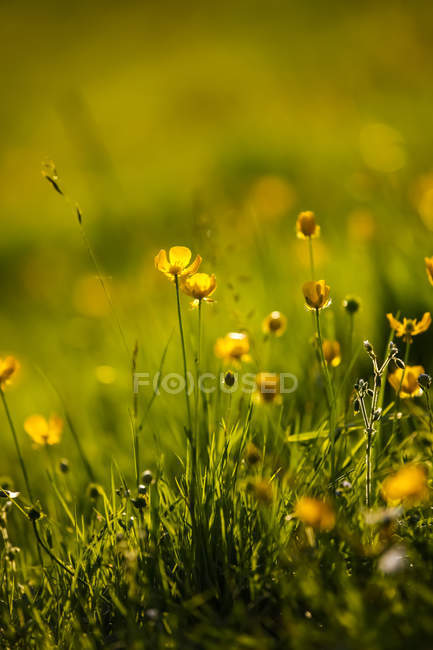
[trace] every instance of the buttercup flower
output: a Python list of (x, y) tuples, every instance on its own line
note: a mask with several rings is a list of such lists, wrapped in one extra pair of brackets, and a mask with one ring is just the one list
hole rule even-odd
[(324, 357), (327, 364), (333, 367), (337, 367), (341, 362), (341, 349), (340, 345), (338, 341), (330, 340), (325, 339), (322, 346)]
[(214, 274), (210, 275), (206, 273), (196, 273), (191, 276), (182, 279), (181, 286), (182, 291), (193, 298), (191, 305), (195, 307), (202, 301), (209, 302), (214, 302), (210, 297), (214, 292), (216, 288), (216, 278)]
[(256, 388), (253, 397), (254, 401), (259, 404), (281, 404), (282, 400), (280, 389), (280, 377), (277, 373), (261, 372), (256, 375)]
[(429, 257), (425, 257), (426, 272), (430, 283), (433, 285), (433, 257), (427, 258)]
[(168, 256), (165, 250), (163, 248), (155, 257), (155, 267), (163, 273), (173, 282), (174, 282), (176, 278), (181, 279), (196, 273), (201, 263), (202, 259), (200, 255), (197, 255), (193, 262), (190, 265), (191, 256), (191, 252), (189, 248), (182, 246), (174, 246), (169, 249)]
[(243, 362), (247, 362), (251, 360), (249, 353), (250, 347), (249, 339), (247, 334), (239, 332), (230, 332), (225, 337), (219, 338), (217, 340), (214, 347), (214, 352), (217, 357), (223, 359), (225, 364), (232, 364), (235, 366), (239, 366)]
[(331, 530), (335, 525), (335, 514), (331, 506), (326, 502), (310, 497), (301, 497), (298, 501), (295, 508), (295, 516), (300, 519), (303, 523), (319, 530)]
[[(388, 376), (389, 382), (396, 392), (398, 392), (400, 388), (399, 398), (407, 398), (416, 397), (422, 395), (422, 390), (418, 383), (418, 379), (420, 375), (425, 373), (423, 366), (406, 366), (405, 369), (398, 368)], [(404, 373), (403, 382), (402, 380), (403, 372)]]
[(405, 465), (394, 474), (386, 478), (382, 486), (382, 495), (387, 502), (393, 504), (404, 502), (411, 504), (415, 504), (427, 500), (429, 495), (429, 491), (427, 483), (427, 476), (424, 467), (417, 465)]
[(299, 214), (296, 224), (297, 237), (304, 239), (314, 237), (318, 237), (320, 233), (320, 226), (317, 225), (315, 219), (315, 214), (310, 211), (304, 211)]
[(317, 310), (326, 308), (331, 303), (330, 292), (330, 288), (323, 279), (318, 281), (311, 281), (304, 283), (302, 288), (307, 309), (312, 310)]
[(26, 419), (24, 423), (24, 428), (27, 433), (32, 439), (36, 445), (53, 445), (60, 442), (61, 435), (63, 428), (63, 421), (58, 415), (51, 415), (48, 421), (43, 415), (35, 414)]
[(418, 322), (416, 319), (408, 319), (404, 317), (402, 322), (397, 320), (390, 312), (386, 316), (392, 329), (394, 329), (397, 337), (402, 337), (404, 341), (412, 342), (414, 336), (424, 332), (430, 327), (432, 321), (430, 312), (426, 312)]
[(264, 320), (262, 324), (262, 329), (265, 334), (270, 334), (274, 335), (278, 337), (282, 336), (286, 328), (287, 324), (287, 319), (281, 312), (277, 311), (272, 311)]
[(5, 386), (11, 383), (12, 376), (17, 372), (20, 366), (18, 361), (12, 356), (9, 356), (4, 359), (0, 359), (0, 388), (3, 390)]

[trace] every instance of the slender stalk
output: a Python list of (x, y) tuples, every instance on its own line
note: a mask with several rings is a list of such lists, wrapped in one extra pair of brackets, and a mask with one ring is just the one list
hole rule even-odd
[(331, 447), (331, 480), (334, 481), (336, 468), (335, 465), (335, 432), (336, 422), (335, 418), (336, 398), (334, 387), (323, 352), (323, 342), (321, 332), (319, 308), (315, 312), (316, 329), (323, 376), (324, 376), (327, 396), (329, 407), (329, 426), (330, 428), (329, 435)]
[(397, 417), (400, 404), (400, 394), (402, 387), (406, 370), (406, 366), (408, 362), (410, 350), (411, 342), (408, 337), (406, 344), (404, 362), (405, 367), (402, 371), (402, 373), (396, 397), (395, 404), (395, 410), (392, 430), (392, 434), (394, 434), (396, 430), (397, 424)]
[(201, 353), (201, 346), (202, 324), (202, 301), (200, 298), (198, 306), (198, 323), (197, 344), (196, 367), (196, 376), (195, 399), (195, 423), (196, 445), (198, 442), (198, 422), (200, 395), (199, 381), (200, 379)]
[(429, 411), (429, 425), (430, 433), (433, 433), (433, 415), (430, 396), (428, 387), (424, 389), (424, 393), (426, 398), (428, 413)]
[(313, 247), (312, 238), (311, 235), (308, 239), (309, 253), (310, 267), (312, 280), (314, 281), (315, 277), (315, 269), (314, 262)]
[(133, 390), (132, 403), (132, 418), (134, 434), (134, 450), (135, 462), (136, 480), (137, 488), (140, 482), (140, 455), (139, 438), (138, 415), (138, 393), (134, 389), (137, 357), (138, 353), (138, 342), (136, 342), (133, 353), (131, 365), (132, 385)]
[(9, 425), (14, 441), (19, 461), (24, 479), (27, 491), (31, 501), (33, 501), (33, 498), (28, 475), (27, 471), (22, 454), (20, 446), (13, 421), (10, 413), (4, 393), (3, 389), (0, 386), (0, 393), (3, 404)]
[(181, 340), (181, 344), (183, 359), (183, 365), (185, 385), (185, 393), (187, 412), (188, 419), (189, 433), (191, 436), (192, 428), (192, 423), (190, 402), (189, 398), (188, 389), (188, 377), (185, 342), (183, 329), (181, 309), (179, 287), (179, 282), (177, 274), (175, 278), (176, 296), (180, 336)]

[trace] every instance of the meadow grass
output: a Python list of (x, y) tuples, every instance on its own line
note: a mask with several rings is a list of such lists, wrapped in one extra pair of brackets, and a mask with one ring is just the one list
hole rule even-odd
[[(140, 339), (129, 356), (129, 390), (118, 398), (128, 402), (125, 425), (131, 438), (122, 451), (132, 459), (128, 469), (113, 453), (106, 463), (96, 448), (90, 453), (57, 386), (61, 416), (32, 415), (23, 420), (16, 397), (22, 387), (12, 385), (20, 370), (13, 356), (3, 360), (0, 369), (1, 394), (7, 425), (18, 459), (0, 488), (1, 534), (0, 634), (4, 648), (220, 648), (269, 650), (281, 648), (397, 648), (412, 643), (428, 648), (433, 640), (432, 605), (432, 523), (430, 491), (432, 427), (430, 379), (422, 367), (409, 365), (411, 339), (421, 337), (431, 323), (397, 318), (390, 322), (389, 338), (378, 351), (366, 340), (353, 342), (360, 301), (349, 297), (337, 311), (341, 342), (324, 337), (322, 321), (331, 311), (332, 287), (314, 277), (315, 216), (310, 212), (296, 223), (311, 278), (299, 290), (300, 308), (305, 301), (304, 326), (312, 340), (294, 393), (281, 392), (278, 373), (290, 370), (284, 346), (295, 334), (290, 316), (273, 311), (256, 330), (240, 326), (215, 342), (207, 323), (225, 286), (224, 279), (201, 272), (199, 255), (191, 262), (191, 251), (183, 246), (160, 252), (155, 259), (158, 290), (169, 304), (163, 313), (172, 332), (151, 370), (161, 373), (145, 394), (135, 391), (135, 374), (141, 370)], [(129, 345), (87, 235), (84, 241), (103, 288), (120, 347), (128, 352)], [(176, 368), (185, 388), (174, 395), (163, 395), (168, 348), (171, 346), (170, 371)], [(68, 435), (76, 453), (72, 465), (56, 453), (58, 443)], [(209, 369), (218, 376), (212, 393), (198, 389), (197, 379)], [(240, 384), (250, 371), (253, 391), (241, 391)], [(38, 449), (23, 449), (25, 431)], [(157, 321), (146, 329), (152, 344)], [(188, 310), (184, 293), (198, 309)], [(46, 475), (34, 474), (34, 460)], [(192, 391), (185, 390), (193, 378), (196, 382)]]

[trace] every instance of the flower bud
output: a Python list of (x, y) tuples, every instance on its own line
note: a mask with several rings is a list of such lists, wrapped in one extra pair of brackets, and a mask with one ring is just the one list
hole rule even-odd
[(235, 377), (233, 373), (234, 372), (228, 371), (225, 374), (224, 379), (224, 383), (229, 387), (233, 387), (233, 386), (235, 382)]
[(346, 311), (346, 312), (350, 314), (354, 314), (359, 310), (360, 306), (360, 301), (357, 299), (353, 297), (348, 297), (343, 300), (343, 307)]
[(418, 379), (418, 383), (420, 387), (426, 390), (427, 390), (431, 387), (432, 381), (432, 377), (426, 373), (423, 373), (419, 375)]
[(142, 472), (141, 477), (142, 483), (146, 486), (151, 484), (153, 479), (153, 475), (151, 471), (150, 470), (146, 470)]
[(35, 508), (31, 508), (28, 513), (29, 520), (36, 521), (41, 517), (41, 513)]

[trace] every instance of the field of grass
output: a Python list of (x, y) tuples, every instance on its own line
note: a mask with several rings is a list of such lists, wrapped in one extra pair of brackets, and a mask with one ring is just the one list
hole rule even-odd
[(433, 253), (432, 8), (428, 2), (404, 3), (263, 3), (255, 0), (233, 4), (108, 2), (103, 6), (19, 3), (0, 6), (4, 98), (1, 109), (0, 366), (0, 648), (35, 648), (229, 650), (432, 648), (433, 644), (433, 498), (431, 379), (433, 372)]

